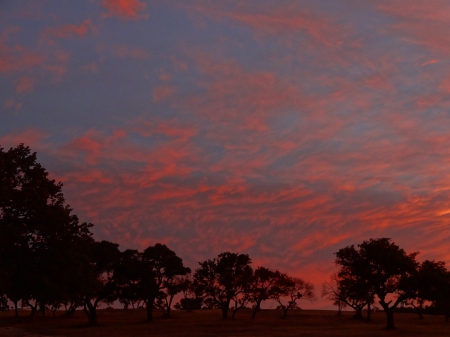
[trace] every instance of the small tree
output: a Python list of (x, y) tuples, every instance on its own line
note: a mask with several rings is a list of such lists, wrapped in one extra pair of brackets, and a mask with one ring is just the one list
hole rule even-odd
[(338, 310), (338, 316), (340, 316), (343, 308), (345, 308), (347, 305), (343, 299), (343, 294), (342, 294), (340, 289), (339, 288), (338, 278), (337, 274), (334, 274), (330, 276), (330, 281), (326, 282), (323, 283), (322, 288), (322, 297), (326, 297), (329, 300), (333, 302), (333, 305), (337, 306)]
[(114, 269), (118, 262), (120, 256), (119, 245), (108, 241), (102, 241), (98, 242), (93, 242), (89, 250), (91, 265), (90, 263), (90, 268), (86, 273), (86, 277), (83, 292), (83, 310), (88, 318), (90, 325), (97, 325), (97, 310), (98, 306), (101, 302), (112, 303), (117, 299), (116, 285), (113, 278)]
[(175, 252), (171, 250), (165, 245), (157, 243), (153, 246), (148, 247), (142, 254), (140, 266), (140, 273), (138, 285), (139, 289), (139, 294), (146, 304), (147, 316), (147, 321), (151, 321), (153, 317), (153, 307), (160, 304), (160, 308), (164, 308), (166, 317), (170, 314), (170, 307), (174, 295), (182, 290), (182, 285), (176, 283), (177, 277), (185, 275), (191, 272), (190, 268), (184, 266), (181, 258), (177, 256)]
[(314, 285), (299, 278), (291, 277), (286, 274), (282, 274), (280, 273), (275, 286), (272, 289), (272, 298), (276, 300), (279, 304), (279, 306), (283, 311), (282, 319), (286, 318), (289, 309), (293, 309), (298, 307), (297, 300), (302, 299), (306, 299), (311, 301), (316, 299), (314, 292)]
[(274, 271), (264, 267), (258, 267), (255, 271), (251, 280), (249, 292), (250, 301), (254, 303), (254, 309), (252, 315), (252, 319), (255, 319), (256, 314), (260, 309), (262, 302), (271, 298), (274, 294), (274, 287), (279, 286), (279, 281), (281, 274), (278, 270)]
[(222, 313), (222, 318), (227, 319), (231, 300), (244, 293), (252, 277), (251, 260), (249, 256), (245, 254), (241, 254), (227, 252), (219, 254), (217, 258), (199, 263), (200, 267), (195, 271), (194, 278), (194, 284), (196, 289), (196, 293), (202, 296), (206, 300), (212, 301), (213, 304), (220, 306)]
[(425, 302), (435, 303), (444, 297), (442, 290), (444, 289), (447, 278), (447, 270), (445, 267), (445, 262), (439, 261), (437, 262), (427, 260), (421, 263), (415, 276), (414, 281), (415, 296), (405, 301), (405, 304), (413, 307), (419, 316), (419, 319), (423, 319), (422, 313)]

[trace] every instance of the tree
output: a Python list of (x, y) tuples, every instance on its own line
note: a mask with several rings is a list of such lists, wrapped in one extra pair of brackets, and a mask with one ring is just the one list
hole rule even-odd
[(14, 303), (16, 315), (18, 315), (17, 304), (19, 300), (30, 307), (32, 317), (36, 314), (38, 307), (44, 313), (47, 305), (55, 306), (63, 301), (69, 290), (66, 286), (66, 280), (76, 276), (68, 263), (77, 254), (76, 247), (79, 241), (91, 238), (92, 234), (90, 230), (91, 224), (80, 223), (77, 217), (71, 213), (72, 209), (66, 204), (62, 191), (62, 184), (49, 179), (46, 171), (37, 161), (36, 153), (31, 153), (30, 148), (21, 144), (15, 148), (11, 148), (7, 151), (0, 147), (0, 263), (4, 273), (4, 279), (0, 281), (3, 293)]
[(414, 282), (415, 296), (407, 300), (405, 303), (412, 306), (416, 311), (420, 319), (424, 319), (422, 313), (425, 301), (428, 301), (432, 303), (436, 303), (445, 297), (443, 291), (445, 289), (448, 278), (447, 276), (448, 272), (443, 261), (438, 261), (438, 262), (426, 260), (421, 263), (415, 276)]
[(286, 318), (288, 310), (298, 308), (297, 300), (302, 299), (306, 299), (311, 301), (316, 299), (314, 292), (314, 285), (301, 279), (302, 278), (291, 277), (286, 274), (280, 273), (277, 279), (276, 284), (272, 289), (271, 297), (279, 303), (279, 306), (283, 311), (282, 319)]
[(274, 287), (278, 285), (278, 281), (282, 274), (278, 270), (274, 271), (264, 267), (258, 267), (255, 271), (251, 280), (249, 293), (250, 301), (254, 303), (254, 309), (252, 315), (253, 320), (260, 309), (261, 303), (266, 300), (270, 299), (274, 292)]
[[(382, 238), (378, 239), (371, 239), (358, 245), (358, 249), (353, 246), (349, 246), (339, 250), (336, 254), (336, 264), (340, 266), (339, 277), (354, 279), (354, 285), (358, 284), (364, 289), (369, 289), (378, 297), (379, 301), (387, 316), (387, 329), (394, 329), (394, 312), (399, 304), (409, 298), (414, 297), (413, 281), (418, 265), (415, 258), (418, 253), (405, 254), (405, 251), (392, 242), (389, 238)], [(392, 295), (394, 299), (389, 300)]]
[(251, 258), (246, 254), (241, 254), (226, 252), (219, 254), (217, 258), (199, 262), (200, 267), (195, 271), (194, 278), (194, 282), (197, 294), (201, 294), (204, 300), (210, 300), (216, 305), (220, 306), (222, 313), (222, 318), (227, 319), (231, 300), (244, 292), (252, 277)]
[(176, 308), (180, 310), (185, 310), (188, 312), (192, 312), (193, 310), (197, 310), (201, 309), (203, 302), (203, 298), (195, 296), (195, 290), (192, 278), (190, 274), (188, 275), (179, 277), (181, 282), (180, 286), (183, 297), (180, 302), (175, 305), (175, 309)]
[(136, 250), (126, 250), (120, 253), (118, 262), (114, 269), (113, 280), (116, 286), (117, 295), (119, 302), (123, 304), (126, 310), (131, 305), (134, 309), (142, 300), (140, 297), (139, 290), (140, 266), (142, 254)]
[(343, 299), (343, 295), (339, 287), (338, 277), (337, 274), (334, 274), (330, 276), (330, 281), (326, 282), (323, 283), (322, 288), (322, 297), (326, 297), (326, 298), (334, 303), (332, 304), (338, 306), (338, 316), (340, 316), (343, 308), (345, 308), (347, 305)]
[(83, 272), (85, 276), (82, 289), (83, 310), (88, 318), (90, 325), (97, 325), (97, 311), (98, 305), (102, 302), (111, 303), (116, 300), (116, 285), (113, 279), (114, 268), (117, 264), (120, 257), (119, 245), (105, 240), (98, 242), (92, 242), (89, 247), (90, 268)]
[(158, 303), (154, 300), (165, 298), (166, 302), (161, 301), (160, 307), (164, 308), (165, 316), (170, 315), (170, 305), (172, 301), (174, 293), (182, 291), (182, 286), (177, 287), (175, 281), (177, 276), (185, 275), (191, 272), (190, 268), (184, 266), (181, 258), (177, 256), (175, 252), (171, 250), (165, 245), (157, 243), (153, 246), (148, 247), (142, 254), (141, 262), (140, 266), (141, 270), (138, 284), (139, 290), (139, 294), (146, 304), (147, 316), (147, 321), (151, 321), (153, 317), (153, 307)]

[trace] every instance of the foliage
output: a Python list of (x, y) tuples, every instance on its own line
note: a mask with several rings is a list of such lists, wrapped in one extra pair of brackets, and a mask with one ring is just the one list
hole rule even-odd
[(225, 252), (220, 254), (216, 258), (204, 261), (199, 263), (200, 267), (195, 271), (194, 278), (194, 283), (197, 290), (197, 294), (202, 296), (205, 300), (209, 300), (220, 307), (222, 311), (222, 318), (227, 320), (231, 300), (236, 297), (245, 292), (252, 276), (251, 260), (249, 256), (245, 254), (241, 254)]
[[(392, 242), (387, 238), (381, 238), (379, 239), (371, 239), (358, 245), (358, 249), (353, 246), (349, 246), (339, 250), (336, 254), (336, 263), (340, 268), (338, 275), (342, 279), (351, 281), (349, 285), (351, 290), (355, 289), (358, 296), (366, 294), (369, 299), (372, 295), (377, 295), (379, 302), (387, 316), (387, 329), (394, 329), (394, 324), (393, 313), (400, 303), (414, 296), (413, 282), (418, 265), (415, 258), (418, 253), (405, 254), (405, 251)], [(394, 296), (395, 300), (388, 300), (389, 296)]]

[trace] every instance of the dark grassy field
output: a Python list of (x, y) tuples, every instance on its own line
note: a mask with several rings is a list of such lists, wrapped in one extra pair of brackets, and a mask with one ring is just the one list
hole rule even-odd
[(0, 314), (0, 336), (4, 337), (39, 336), (85, 336), (90, 337), (141, 336), (268, 336), (401, 336), (450, 336), (450, 322), (444, 322), (444, 316), (425, 316), (425, 320), (419, 320), (417, 315), (396, 313), (395, 317), (397, 329), (393, 331), (384, 331), (385, 317), (384, 312), (374, 313), (372, 322), (368, 323), (354, 320), (351, 312), (346, 312), (339, 318), (334, 311), (318, 311), (298, 310), (290, 312), (286, 319), (279, 319), (281, 311), (271, 310), (266, 310), (259, 312), (255, 320), (250, 320), (251, 314), (250, 310), (237, 312), (235, 320), (221, 321), (220, 311), (197, 311), (192, 313), (173, 311), (173, 318), (167, 319), (156, 317), (154, 321), (150, 323), (145, 322), (145, 310), (99, 310), (99, 325), (95, 327), (89, 327), (86, 323), (86, 318), (83, 312), (77, 312), (73, 318), (55, 317), (37, 317), (32, 321), (24, 317), (30, 312), (21, 312), (22, 318), (17, 321), (12, 316), (12, 312)]

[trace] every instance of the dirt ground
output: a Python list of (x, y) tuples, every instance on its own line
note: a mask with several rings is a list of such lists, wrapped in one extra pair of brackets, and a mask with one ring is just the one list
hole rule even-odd
[(91, 328), (86, 324), (87, 320), (83, 312), (77, 312), (73, 318), (67, 318), (61, 317), (62, 313), (57, 313), (57, 317), (38, 317), (32, 320), (25, 317), (30, 313), (22, 310), (20, 320), (15, 320), (12, 312), (0, 313), (0, 337), (23, 337), (56, 336), (72, 337), (79, 336), (96, 337), (137, 336), (169, 336), (173, 337), (206, 336), (231, 337), (238, 336), (355, 336), (450, 336), (450, 322), (445, 322), (443, 316), (425, 316), (425, 320), (419, 320), (416, 314), (395, 313), (396, 331), (384, 331), (385, 321), (385, 314), (381, 312), (372, 314), (372, 322), (368, 323), (354, 320), (351, 312), (345, 312), (339, 318), (334, 311), (295, 310), (289, 313), (287, 319), (280, 319), (281, 312), (276, 310), (263, 310), (258, 313), (255, 320), (251, 320), (251, 310), (238, 311), (234, 320), (223, 321), (219, 311), (198, 311), (190, 313), (182, 311), (173, 311), (173, 317), (169, 319), (161, 318), (157, 312), (154, 321), (150, 323), (145, 322), (145, 310), (118, 310), (99, 310), (99, 325)]

